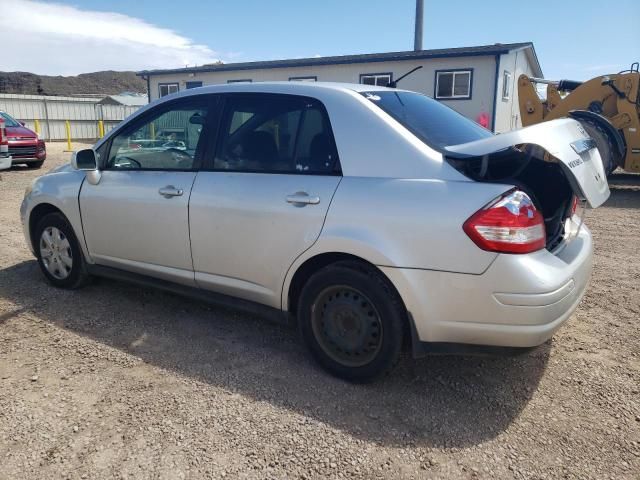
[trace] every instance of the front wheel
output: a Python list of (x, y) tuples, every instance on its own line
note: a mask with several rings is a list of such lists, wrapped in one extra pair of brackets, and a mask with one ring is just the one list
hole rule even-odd
[(44, 162), (44, 160), (41, 161), (29, 162), (26, 164), (29, 169), (40, 169), (42, 166)]
[(302, 337), (315, 359), (329, 372), (341, 378), (355, 382), (369, 382), (391, 371), (399, 360), (402, 348), (406, 312), (398, 295), (386, 278), (369, 266), (344, 262), (328, 266), (314, 274), (303, 288), (298, 304), (297, 318)]
[(77, 288), (85, 284), (89, 277), (87, 272), (86, 265), (80, 246), (71, 226), (65, 217), (59, 213), (51, 213), (46, 215), (38, 222), (34, 233), (36, 254), (38, 262), (44, 275), (51, 284), (56, 287), (70, 289)]

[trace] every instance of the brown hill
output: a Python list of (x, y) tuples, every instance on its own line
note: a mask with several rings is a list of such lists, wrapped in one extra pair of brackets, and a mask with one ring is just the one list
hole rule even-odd
[(134, 72), (127, 71), (123, 72), (109, 71), (81, 74), (76, 76), (50, 76), (40, 75), (24, 72), (0, 72), (0, 93), (55, 95), (100, 94), (110, 95), (127, 91), (141, 93), (146, 93), (146, 81), (136, 76)]

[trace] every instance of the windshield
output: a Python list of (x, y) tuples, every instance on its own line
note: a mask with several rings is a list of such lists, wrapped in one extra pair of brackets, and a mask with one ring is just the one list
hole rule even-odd
[(492, 136), (493, 133), (439, 102), (421, 94), (402, 91), (373, 91), (361, 93), (368, 99), (390, 115), (425, 143), (436, 150), (443, 151), (445, 147), (469, 142)]
[(21, 126), (18, 121), (14, 119), (9, 115), (3, 112), (0, 112), (0, 117), (2, 117), (5, 121), (5, 126), (8, 127), (17, 127)]

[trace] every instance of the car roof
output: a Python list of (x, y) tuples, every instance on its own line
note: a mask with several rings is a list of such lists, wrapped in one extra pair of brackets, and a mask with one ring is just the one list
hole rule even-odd
[(273, 81), (275, 82), (236, 82), (225, 84), (209, 85), (185, 90), (162, 97), (148, 105), (156, 104), (173, 99), (195, 95), (222, 93), (263, 93), (286, 94), (304, 95), (313, 96), (320, 96), (324, 93), (358, 93), (368, 91), (396, 91), (396, 89), (392, 89), (385, 87), (370, 85), (351, 83), (329, 82)]
[(281, 92), (284, 88), (293, 92), (302, 90), (317, 89), (342, 90), (351, 90), (357, 92), (380, 90), (391, 90), (386, 87), (354, 83), (338, 82), (327, 82), (279, 81), (272, 81), (270, 82), (236, 82), (225, 84), (210, 85), (187, 90), (182, 92), (187, 92), (190, 90), (196, 90), (200, 93), (215, 92), (242, 91), (253, 92), (267, 92), (274, 91)]

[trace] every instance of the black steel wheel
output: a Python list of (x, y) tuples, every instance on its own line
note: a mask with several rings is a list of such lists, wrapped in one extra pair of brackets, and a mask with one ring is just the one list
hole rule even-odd
[(363, 263), (353, 262), (340, 262), (326, 267), (313, 274), (303, 288), (298, 302), (297, 319), (302, 337), (314, 358), (327, 370), (337, 376), (353, 382), (369, 382), (391, 371), (400, 357), (406, 323), (406, 311), (396, 291), (387, 279), (373, 267)]
[(357, 367), (365, 365), (371, 362), (379, 352), (382, 345), (383, 329), (379, 313), (371, 301), (361, 291), (346, 285), (329, 286), (319, 294), (312, 306), (311, 320), (314, 335), (324, 352), (335, 361), (348, 366)]

